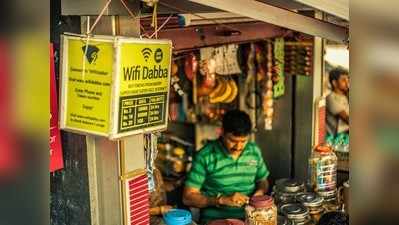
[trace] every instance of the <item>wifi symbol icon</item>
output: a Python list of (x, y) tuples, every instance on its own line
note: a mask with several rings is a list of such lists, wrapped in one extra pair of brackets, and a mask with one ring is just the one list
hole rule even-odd
[(147, 62), (150, 57), (152, 53), (152, 50), (149, 48), (143, 48), (145, 49), (141, 49), (143, 50), (141, 51), (145, 61)]

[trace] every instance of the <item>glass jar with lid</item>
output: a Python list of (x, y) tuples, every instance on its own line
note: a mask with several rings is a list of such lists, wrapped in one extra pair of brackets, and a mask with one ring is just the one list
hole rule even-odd
[(323, 204), (323, 198), (318, 195), (318, 194), (311, 192), (309, 193), (305, 193), (297, 196), (297, 201), (301, 203), (303, 205), (309, 210), (309, 214), (313, 221), (313, 222), (317, 223), (319, 220), (321, 216), (324, 211)]
[(249, 205), (245, 207), (246, 215), (246, 224), (249, 225), (277, 225), (277, 207), (275, 206), (273, 198), (270, 196), (264, 195), (266, 196), (256, 196), (251, 198), (250, 201)]
[(330, 146), (326, 145), (318, 145), (314, 150), (309, 160), (309, 165), (310, 171), (309, 181), (311, 186), (315, 192), (327, 192), (336, 190), (337, 170), (337, 158), (333, 150)]
[(283, 178), (276, 181), (276, 183), (273, 188), (272, 197), (273, 195), (276, 204), (278, 205), (290, 203), (295, 203), (296, 201), (296, 196), (305, 192), (305, 186), (304, 182), (299, 181), (299, 180)]
[(311, 220), (309, 215), (309, 211), (306, 207), (301, 204), (297, 203), (290, 203), (288, 204), (282, 205), (279, 209), (279, 210), (287, 219), (291, 221), (296, 225), (307, 225), (311, 223)]

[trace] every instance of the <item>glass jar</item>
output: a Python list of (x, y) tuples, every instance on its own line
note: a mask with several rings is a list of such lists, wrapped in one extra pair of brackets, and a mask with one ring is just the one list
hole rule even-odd
[(337, 204), (337, 196), (338, 192), (336, 188), (335, 190), (327, 191), (319, 191), (318, 194), (319, 195), (324, 199), (324, 204)]
[(297, 180), (284, 178), (282, 179), (277, 180), (275, 186), (273, 187), (273, 191), (272, 195), (277, 205), (285, 204), (290, 203), (295, 203), (296, 201), (296, 195), (304, 193), (305, 189), (305, 187), (304, 183)]
[(309, 180), (310, 184), (314, 191), (318, 193), (321, 192), (325, 192), (332, 191), (336, 190), (337, 170), (337, 158), (331, 147), (327, 145), (318, 145), (314, 150), (309, 160), (310, 173)]
[(275, 206), (273, 198), (270, 196), (264, 195), (266, 196), (256, 196), (251, 198), (250, 200), (250, 204), (249, 205), (245, 207), (246, 215), (246, 224), (249, 225), (277, 225), (277, 207)]
[(190, 211), (179, 209), (173, 209), (164, 215), (164, 221), (166, 225), (196, 225), (194, 221), (192, 221), (192, 216), (190, 212)]
[(309, 224), (311, 221), (311, 219), (309, 215), (309, 211), (306, 207), (301, 204), (297, 203), (291, 203), (283, 205), (280, 208), (280, 212), (284, 215), (285, 215), (287, 219), (291, 221), (296, 225), (302, 225)]
[(303, 205), (309, 210), (309, 214), (313, 222), (317, 223), (319, 220), (324, 211), (323, 204), (323, 198), (318, 195), (315, 193), (305, 193), (297, 196), (297, 201), (301, 203)]

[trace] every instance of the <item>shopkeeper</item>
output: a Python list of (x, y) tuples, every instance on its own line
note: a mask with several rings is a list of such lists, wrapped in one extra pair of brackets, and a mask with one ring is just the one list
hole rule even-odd
[(269, 185), (267, 179), (269, 172), (264, 161), (259, 147), (253, 142), (249, 142), (249, 137), (252, 127), (250, 118), (245, 112), (237, 110), (227, 112), (223, 118), (223, 133), (221, 137), (215, 140), (208, 142), (194, 157), (192, 168), (188, 175), (185, 185), (183, 196), (183, 202), (188, 206), (199, 208), (201, 209), (200, 218), (200, 224), (204, 224), (209, 221), (217, 219), (230, 218), (245, 219), (244, 206), (248, 201), (251, 196), (264, 195), (267, 191)]

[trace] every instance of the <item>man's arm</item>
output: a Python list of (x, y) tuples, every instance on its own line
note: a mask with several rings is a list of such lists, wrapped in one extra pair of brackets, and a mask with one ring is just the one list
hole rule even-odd
[(256, 183), (256, 190), (253, 196), (262, 196), (266, 194), (268, 190), (269, 186), (269, 184), (266, 178), (265, 180), (261, 180)]
[(189, 187), (185, 187), (184, 191), (183, 192), (183, 203), (188, 206), (199, 208), (205, 208), (211, 206), (217, 206), (221, 205), (235, 207), (241, 207), (246, 204), (249, 200), (249, 197), (238, 192), (234, 193), (230, 196), (220, 196), (219, 198), (213, 197), (208, 197), (202, 194), (199, 189)]
[(203, 208), (211, 206), (216, 206), (217, 204), (217, 198), (208, 197), (202, 194), (199, 189), (189, 187), (185, 187), (183, 193), (183, 203), (188, 206), (199, 208)]
[(327, 110), (329, 110), (332, 114), (337, 116), (344, 121), (349, 124), (349, 115), (346, 111), (345, 108), (345, 104), (342, 103), (342, 101), (340, 101), (333, 95), (330, 94), (327, 98)]
[(347, 111), (340, 111), (342, 112), (338, 113), (338, 116), (348, 124), (349, 124), (349, 115), (345, 112)]

